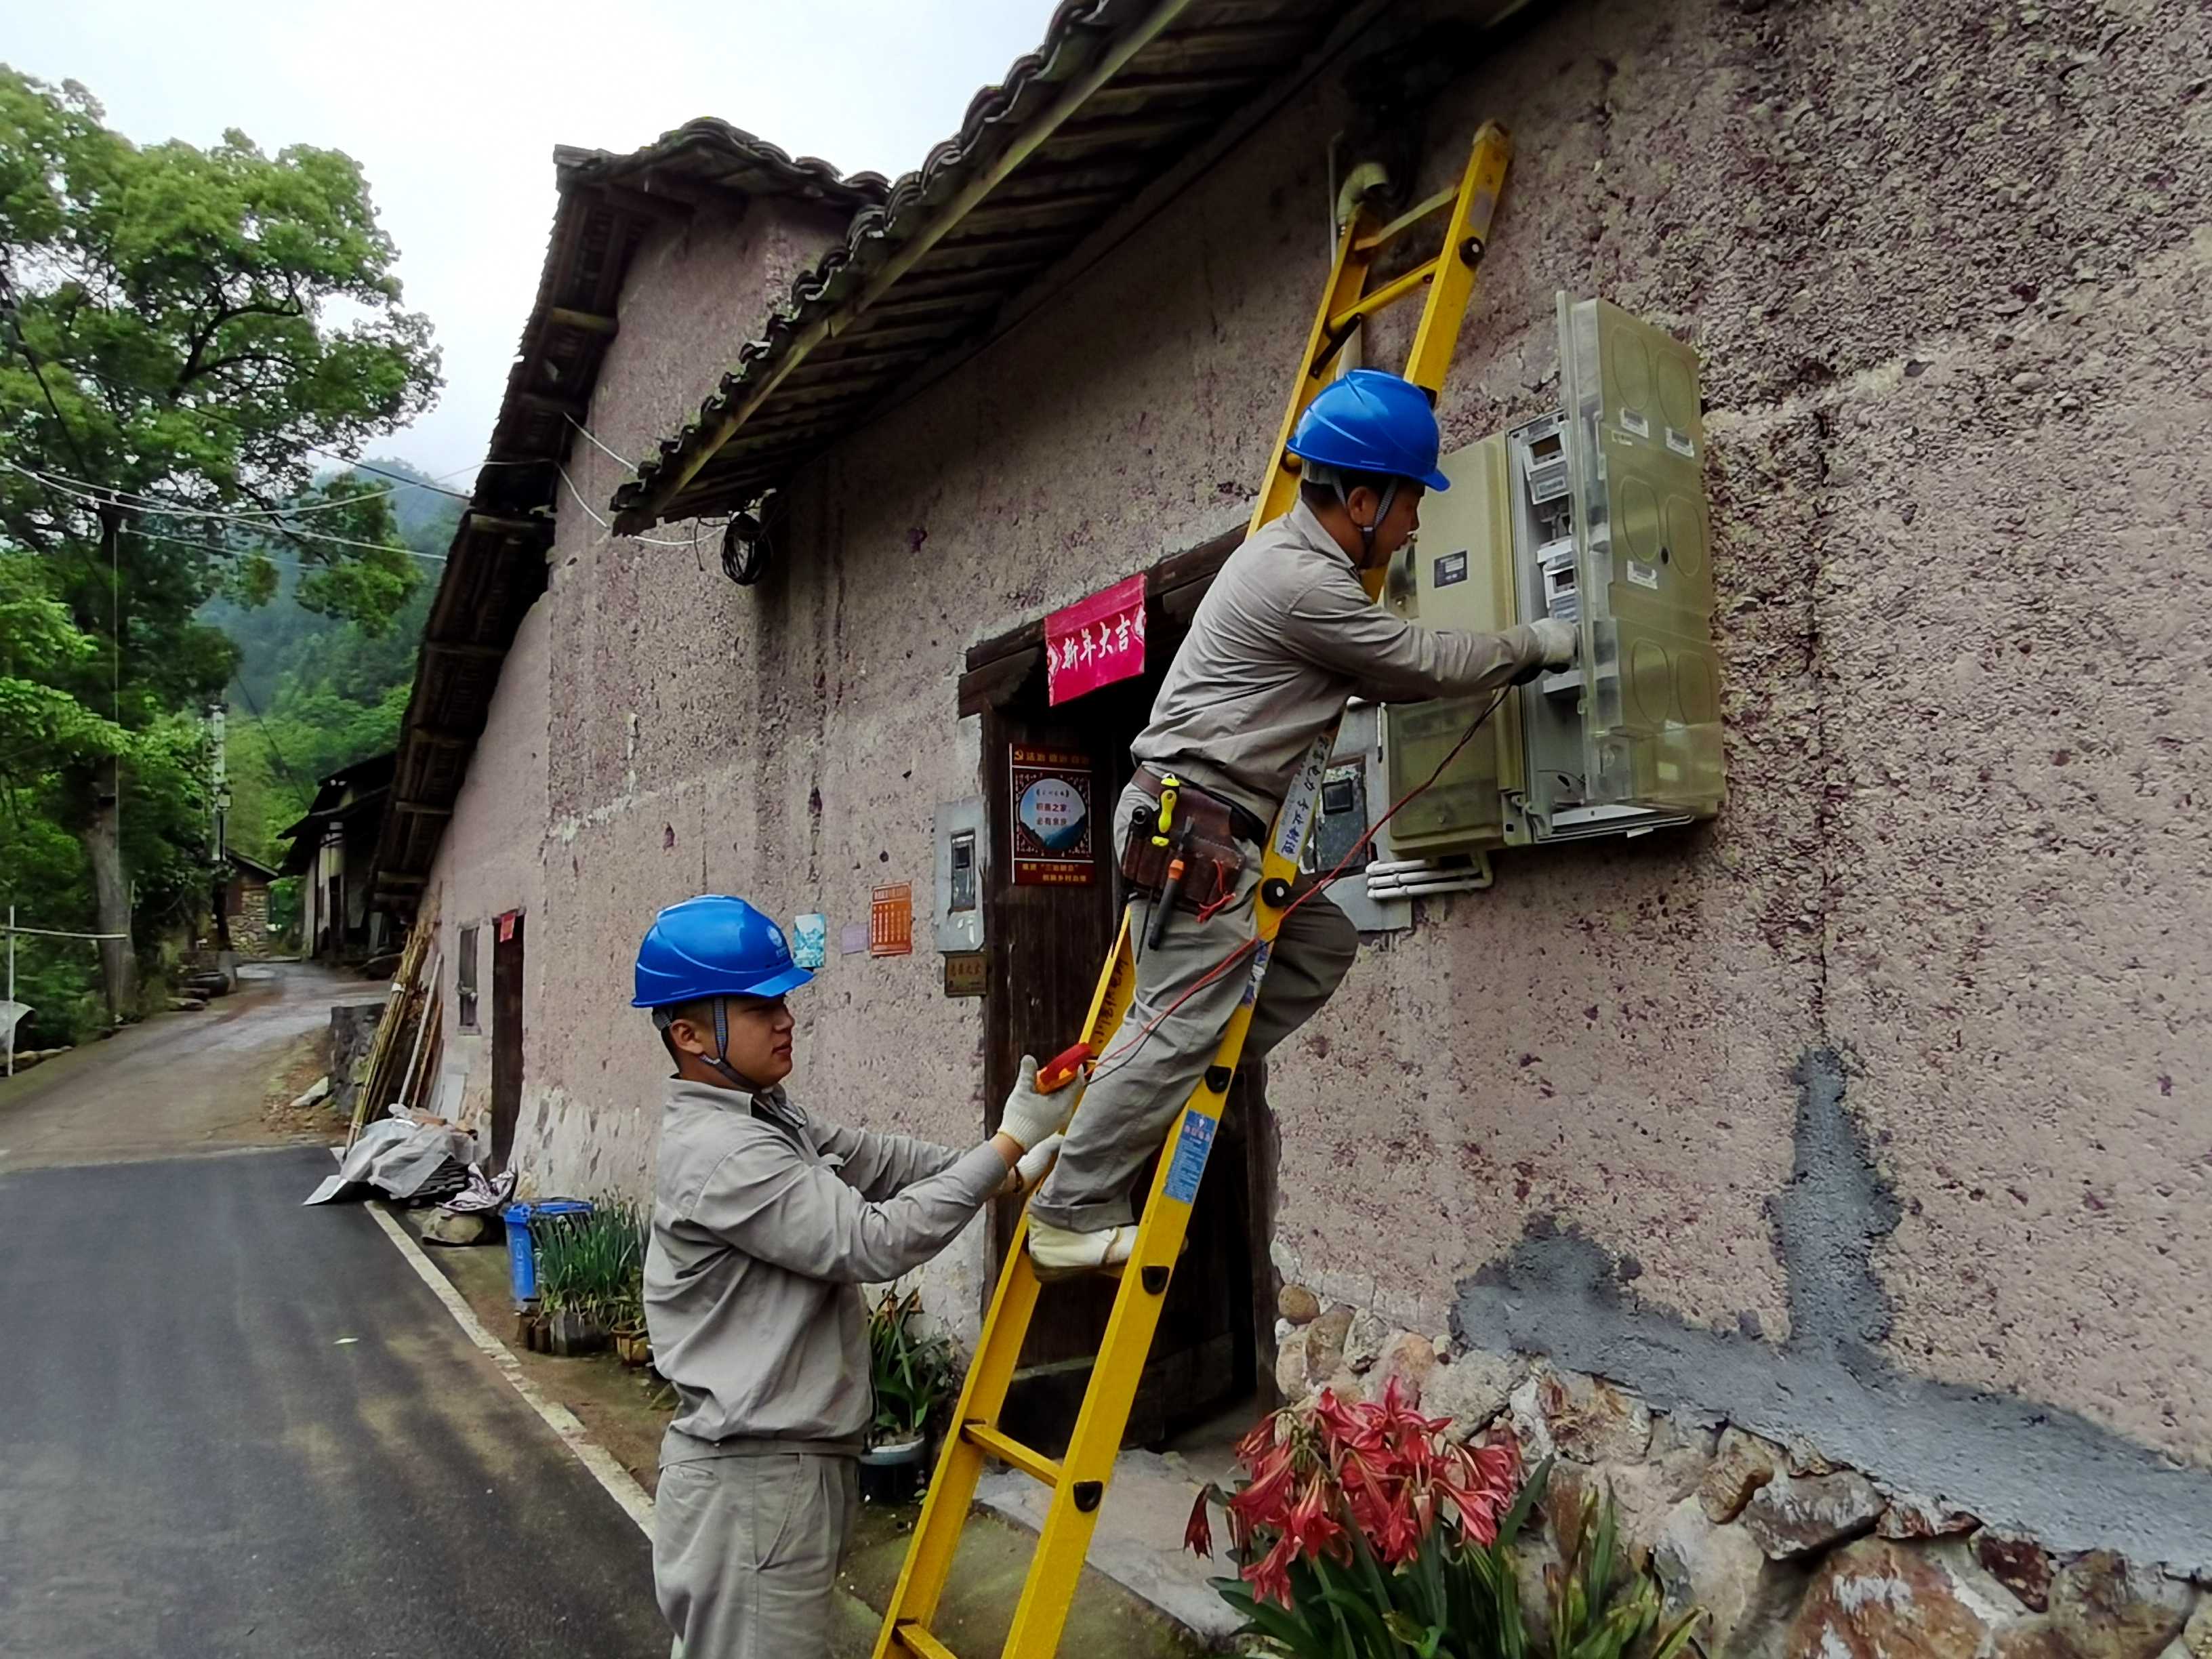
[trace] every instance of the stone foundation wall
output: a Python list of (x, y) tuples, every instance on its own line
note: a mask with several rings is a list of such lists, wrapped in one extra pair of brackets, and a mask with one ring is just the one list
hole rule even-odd
[(330, 1100), (334, 1111), (349, 1116), (363, 1078), (378, 1025), (386, 1008), (385, 1000), (332, 1004), (330, 1012), (329, 1056)]
[(1626, 1387), (1536, 1358), (1465, 1347), (1449, 1336), (1396, 1328), (1381, 1316), (1290, 1283), (1280, 1292), (1275, 1382), (1287, 1401), (1330, 1388), (1342, 1398), (1376, 1399), (1394, 1381), (1430, 1415), (1451, 1417), (1458, 1437), (1504, 1430), (1517, 1440), (1528, 1468), (1554, 1460), (1544, 1501), (1520, 1560), (1523, 1607), (1541, 1619), (1546, 1570), (1559, 1562), (1558, 1540), (1588, 1494), (1611, 1495), (1628, 1548), (1659, 1577), (1672, 1612), (1698, 1605), (1709, 1615), (1698, 1641), (1708, 1659), (2212, 1659), (2212, 1596), (2203, 1581), (2106, 1549), (2065, 1551), (1833, 1460), (1806, 1438), (1784, 1445), (1711, 1413), (1658, 1410)]
[(228, 921), (232, 947), (237, 955), (255, 960), (264, 960), (275, 953), (269, 927), (270, 890), (261, 884), (241, 884), (237, 906)]

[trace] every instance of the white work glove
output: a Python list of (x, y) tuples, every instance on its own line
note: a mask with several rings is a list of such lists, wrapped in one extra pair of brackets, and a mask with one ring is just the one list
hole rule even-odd
[(1580, 636), (1578, 629), (1574, 623), (1547, 617), (1530, 624), (1541, 653), (1541, 665), (1547, 669), (1563, 669), (1572, 665), (1577, 653)]
[(1036, 1090), (1038, 1063), (1033, 1055), (1023, 1056), (1018, 1081), (1005, 1102), (1000, 1129), (1030, 1152), (1065, 1127), (1082, 1091), (1073, 1084), (1048, 1097)]
[(1002, 1192), (1005, 1196), (1034, 1191), (1050, 1171), (1060, 1152), (1064, 1139), (1062, 1133), (1055, 1133), (1047, 1137), (1023, 1155), (1011, 1171)]

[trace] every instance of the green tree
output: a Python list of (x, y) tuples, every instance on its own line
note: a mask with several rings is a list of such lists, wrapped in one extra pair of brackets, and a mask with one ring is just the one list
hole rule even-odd
[[(226, 634), (238, 648), (239, 661), (229, 689), (228, 770), (233, 804), (228, 820), (230, 844), (250, 855), (274, 864), (285, 855), (279, 833), (306, 810), (317, 779), (395, 746), (412, 684), (416, 650), (436, 584), (421, 581), (387, 629), (368, 634), (349, 619), (308, 611), (296, 601), (297, 568), (286, 568), (276, 596), (266, 605), (250, 609), (221, 596), (202, 608), (201, 619)], [(376, 474), (355, 479), (356, 485), (392, 487), (391, 506), (401, 538), (416, 553), (442, 559), (451, 545), (466, 499), (442, 489), (401, 461), (380, 459)]]
[[(154, 925), (143, 842), (125, 823), (172, 824), (190, 791), (179, 717), (196, 714), (229, 680), (236, 653), (197, 612), (218, 591), (252, 605), (273, 595), (283, 562), (298, 564), (298, 602), (377, 633), (420, 579), (395, 532), (387, 497), (343, 477), (316, 483), (317, 468), (412, 420), (440, 386), (427, 319), (402, 307), (392, 244), (380, 227), (359, 166), (340, 152), (295, 146), (270, 156), (234, 130), (206, 150), (179, 142), (139, 148), (105, 125), (100, 105), (74, 82), (56, 88), (0, 66), (0, 302), (9, 355), (0, 365), (0, 542), (38, 637), (0, 683), (0, 717), (24, 735), (0, 737), (0, 782), (45, 801), (84, 845), (98, 932), (130, 933), (135, 878), (142, 928)], [(131, 1001), (132, 953), (120, 943), (101, 949), (104, 984), (112, 1015)]]

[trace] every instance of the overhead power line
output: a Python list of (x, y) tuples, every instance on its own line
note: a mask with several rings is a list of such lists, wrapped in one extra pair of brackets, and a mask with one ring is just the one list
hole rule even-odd
[(82, 471), (90, 471), (95, 470), (60, 410), (37, 354), (33, 351), (21, 331), (18, 305), (14, 290), (4, 272), (0, 272), (0, 306), (4, 306), (9, 336), (15, 346), (28, 367), (68, 447), (76, 457)]
[[(562, 480), (580, 508), (611, 538), (616, 536), (610, 521), (595, 510), (581, 494), (564, 467), (556, 463)], [(696, 539), (677, 539), (629, 535), (622, 538), (652, 545), (696, 549)]]
[(36, 471), (0, 456), (0, 465), (95, 508), (109, 507), (157, 517), (203, 520), (248, 525), (266, 533), (281, 535), (295, 540), (384, 552), (412, 551), (395, 544), (377, 543), (300, 529), (237, 513), (161, 502), (149, 505), (91, 482)]
[[(125, 526), (126, 532), (141, 539), (189, 548), (225, 557), (252, 556), (271, 558), (274, 562), (287, 562), (264, 549), (242, 550), (160, 534), (133, 526)], [(425, 553), (403, 547), (392, 550), (406, 553), (410, 558), (442, 564), (447, 562), (450, 556)], [(290, 562), (298, 568), (307, 568), (295, 557)]]
[(306, 787), (288, 763), (268, 727), (268, 723), (252, 697), (242, 675), (234, 675), (233, 683), (244, 701), (279, 771), (295, 789)]

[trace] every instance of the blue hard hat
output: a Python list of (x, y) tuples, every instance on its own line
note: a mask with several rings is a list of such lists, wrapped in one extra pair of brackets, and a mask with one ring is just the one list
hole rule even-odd
[(1303, 412), (1287, 447), (1288, 452), (1306, 460), (1342, 469), (1407, 478), (1438, 492), (1449, 489), (1449, 482), (1437, 468), (1441, 434), (1427, 393), (1401, 377), (1378, 370), (1357, 368), (1323, 387)]
[(635, 961), (634, 1007), (653, 1008), (723, 995), (775, 998), (809, 982), (813, 975), (795, 964), (784, 934), (775, 922), (739, 897), (706, 894), (660, 910), (643, 939)]

